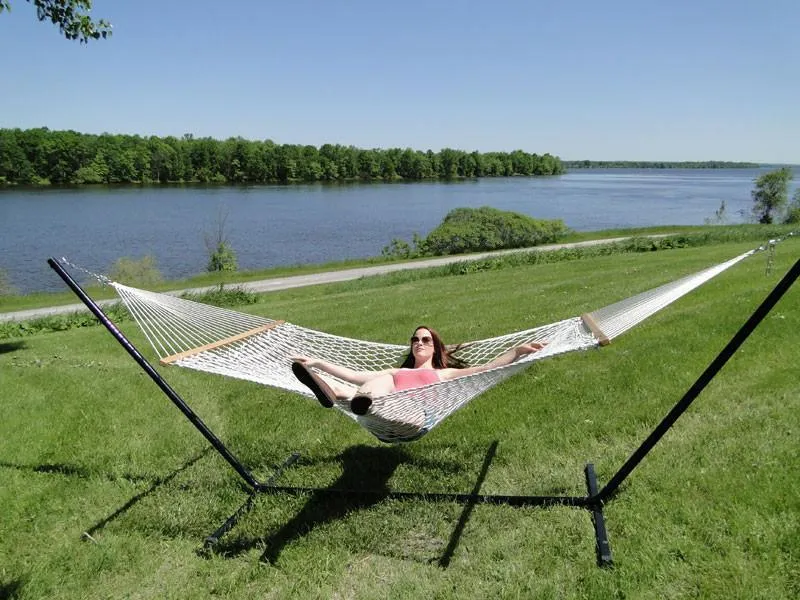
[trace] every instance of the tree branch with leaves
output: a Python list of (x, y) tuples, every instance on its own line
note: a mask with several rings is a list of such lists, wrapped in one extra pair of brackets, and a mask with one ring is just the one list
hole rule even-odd
[[(104, 19), (94, 20), (89, 16), (92, 6), (92, 0), (25, 0), (36, 7), (37, 17), (40, 21), (50, 20), (54, 24), (58, 26), (63, 36), (69, 40), (77, 40), (81, 43), (86, 43), (92, 39), (108, 38), (112, 33), (112, 25)], [(11, 0), (0, 0), (0, 13), (11, 10)]]

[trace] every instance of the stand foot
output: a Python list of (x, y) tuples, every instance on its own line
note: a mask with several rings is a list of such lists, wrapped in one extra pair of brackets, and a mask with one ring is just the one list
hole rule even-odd
[(590, 503), (587, 508), (591, 511), (595, 530), (597, 562), (599, 567), (609, 567), (613, 566), (613, 561), (602, 509), (602, 503), (598, 500), (592, 503), (592, 498), (596, 497), (598, 493), (598, 486), (593, 464), (590, 463), (585, 466), (585, 472), (588, 494)]

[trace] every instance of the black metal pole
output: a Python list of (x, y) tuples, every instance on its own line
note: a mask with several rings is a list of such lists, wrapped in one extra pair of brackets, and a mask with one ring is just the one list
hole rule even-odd
[(221, 455), (252, 488), (257, 489), (261, 484), (242, 464), (213, 433), (200, 418), (171, 387), (139, 352), (102, 310), (86, 293), (64, 268), (54, 258), (50, 258), (47, 263), (64, 281), (148, 375)]
[(800, 275), (800, 260), (797, 260), (784, 277), (701, 375), (683, 397), (675, 405), (666, 416), (609, 481), (596, 497), (590, 499), (605, 503), (633, 470), (671, 427), (727, 362)]

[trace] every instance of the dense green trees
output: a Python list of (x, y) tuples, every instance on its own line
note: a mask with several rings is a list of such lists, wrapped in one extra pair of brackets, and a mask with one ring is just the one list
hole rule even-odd
[(562, 161), (565, 168), (570, 169), (575, 169), (584, 168), (591, 169), (614, 168), (637, 168), (660, 169), (685, 168), (708, 169), (739, 168), (756, 168), (760, 166), (759, 163), (731, 161), (611, 161), (601, 161), (579, 160), (577, 161)]
[[(78, 40), (82, 43), (86, 43), (91, 39), (105, 38), (111, 35), (111, 24), (103, 19), (93, 20), (89, 15), (92, 5), (92, 0), (26, 0), (36, 7), (37, 18), (41, 21), (49, 20), (59, 27), (61, 33), (69, 40)], [(0, 14), (5, 10), (11, 10), (11, 0), (0, 0)]]
[(755, 186), (751, 193), (753, 200), (753, 215), (760, 224), (772, 224), (776, 215), (780, 213), (787, 204), (789, 191), (789, 183), (793, 177), (792, 170), (786, 166), (763, 174), (755, 180)]
[(223, 141), (186, 135), (181, 138), (102, 134), (97, 135), (42, 129), (0, 129), (0, 184), (62, 184), (198, 182), (207, 183), (281, 183), (327, 181), (387, 181), (509, 176), (553, 175), (564, 172), (560, 159), (549, 154), (529, 154), (519, 150), (512, 152), (469, 153), (448, 148), (438, 152), (407, 149), (360, 149), (356, 147), (326, 144), (319, 148), (308, 145), (277, 144), (270, 140), (256, 142), (234, 137)]

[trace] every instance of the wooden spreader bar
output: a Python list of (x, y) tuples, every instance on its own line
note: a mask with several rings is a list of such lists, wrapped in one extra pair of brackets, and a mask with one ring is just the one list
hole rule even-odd
[(190, 356), (218, 347), (237, 342), (272, 329), (286, 322), (281, 319), (270, 324), (257, 327), (239, 334), (201, 346), (166, 357), (158, 361), (163, 365), (169, 365)]
[(605, 346), (610, 344), (610, 340), (604, 332), (602, 331), (594, 320), (590, 313), (584, 313), (581, 317), (582, 321), (589, 329), (597, 340), (600, 346)]

